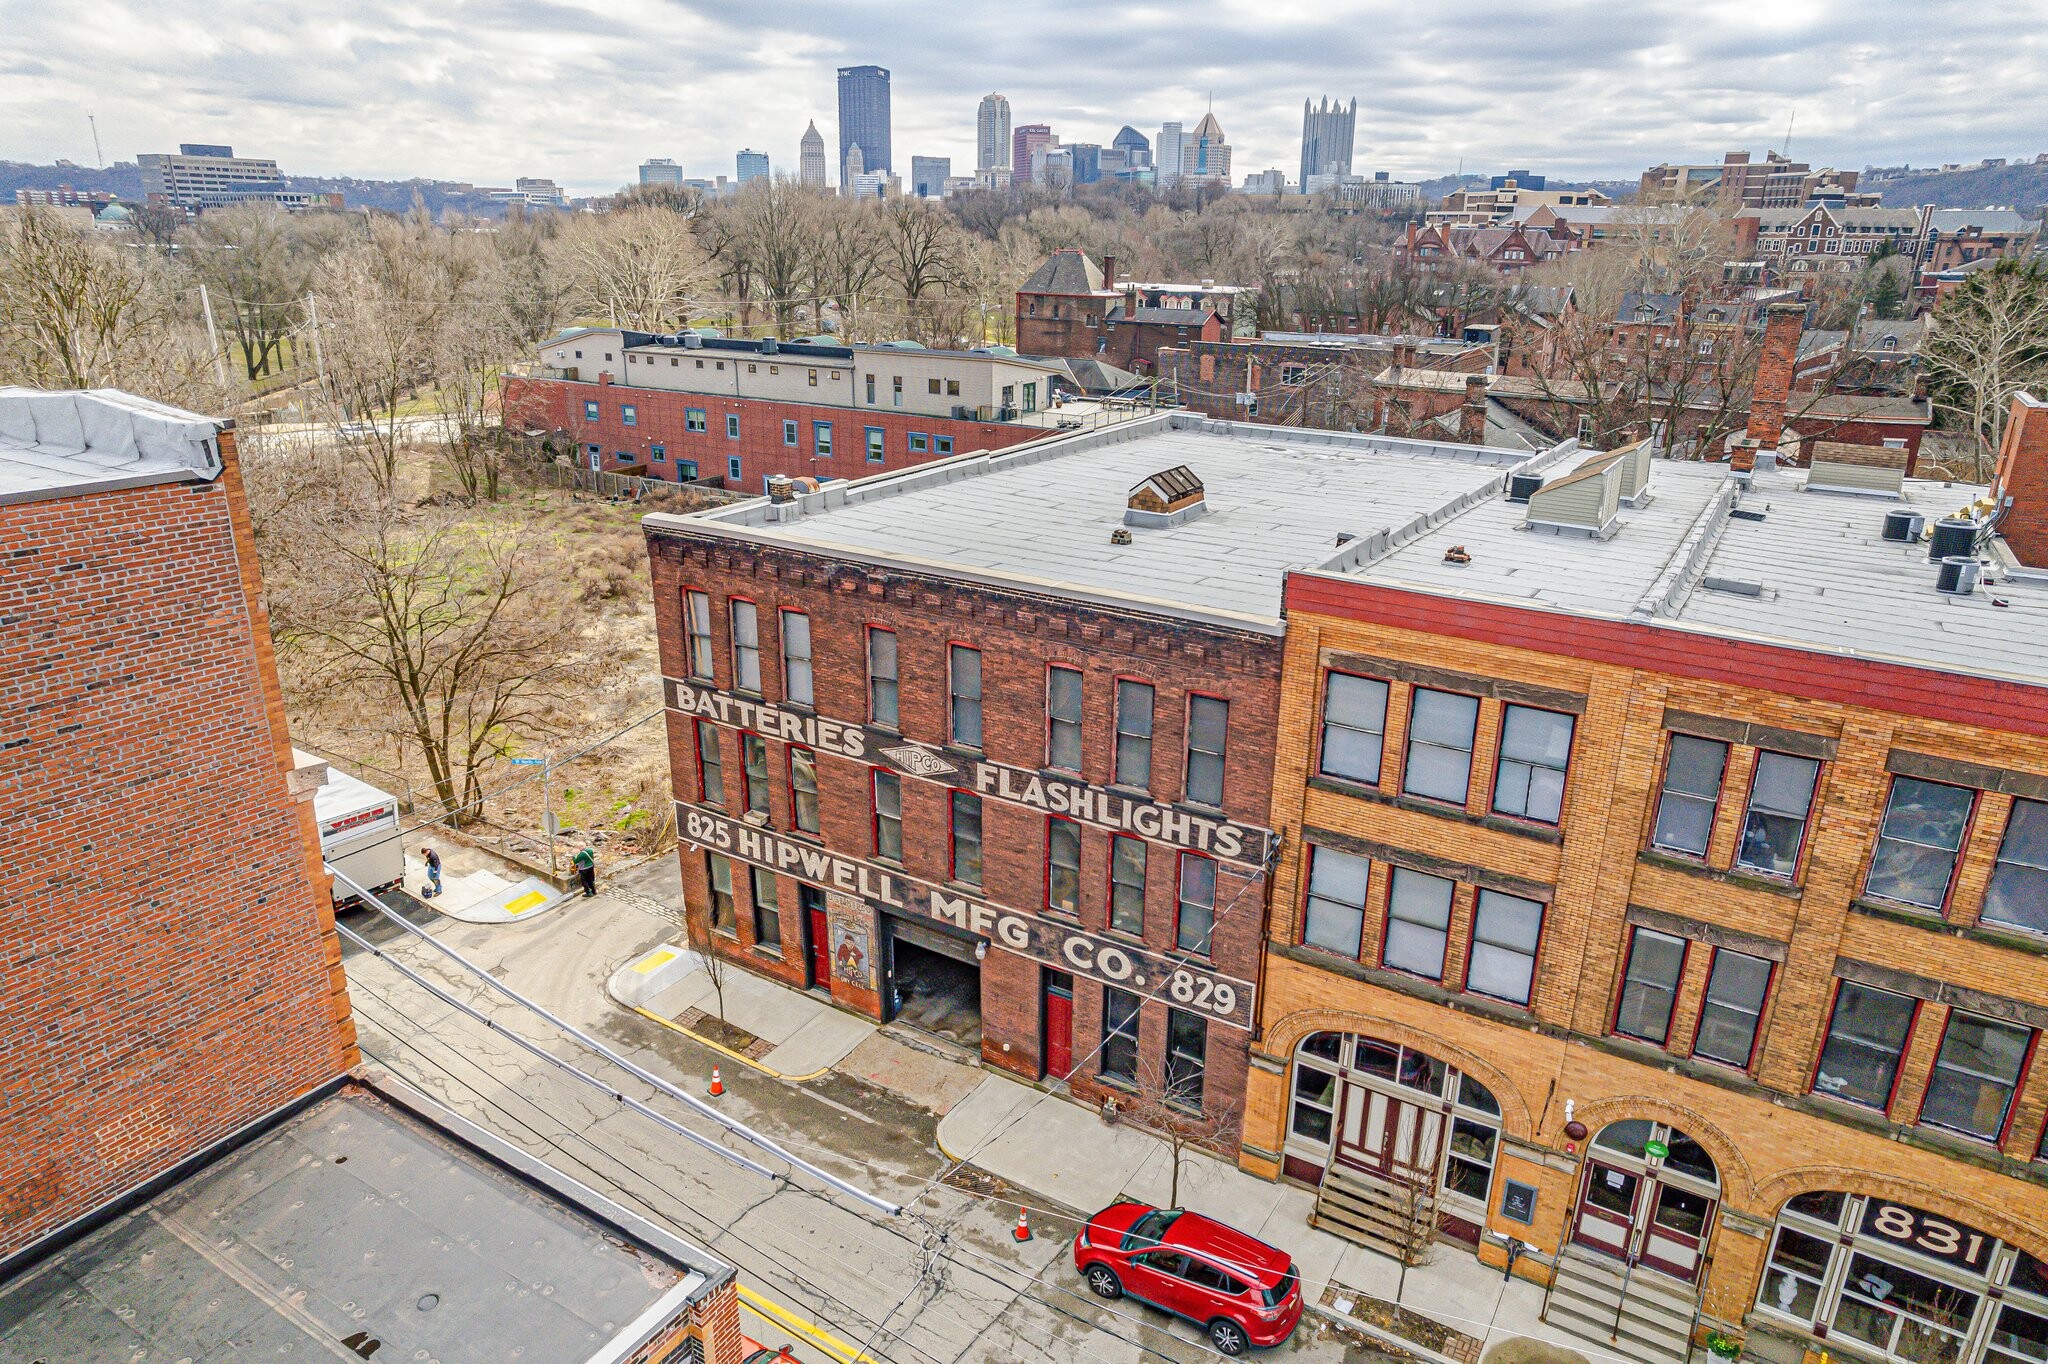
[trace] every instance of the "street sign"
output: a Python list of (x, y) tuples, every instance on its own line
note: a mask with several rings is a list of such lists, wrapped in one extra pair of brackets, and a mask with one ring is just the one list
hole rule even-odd
[(544, 766), (546, 759), (533, 757), (524, 758), (514, 757), (509, 760), (513, 766)]
[(559, 835), (561, 831), (559, 819), (551, 810), (544, 815), (544, 831), (551, 835)]
[(1667, 1143), (1660, 1141), (1652, 1140), (1645, 1143), (1645, 1156), (1654, 1159), (1662, 1159), (1669, 1156), (1669, 1148)]

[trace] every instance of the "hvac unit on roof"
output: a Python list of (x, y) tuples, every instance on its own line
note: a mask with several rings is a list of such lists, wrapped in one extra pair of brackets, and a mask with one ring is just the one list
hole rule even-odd
[(1936, 521), (1930, 542), (1929, 561), (1944, 562), (1956, 557), (1974, 556), (1980, 523), (1973, 518), (1961, 517), (1945, 517)]
[(1981, 571), (1980, 563), (1973, 556), (1959, 555), (1942, 558), (1938, 569), (1936, 586), (1938, 590), (1946, 594), (1958, 596), (1969, 595), (1975, 591)]
[(681, 343), (685, 349), (702, 349), (704, 342), (704, 337), (693, 332), (686, 332), (681, 334)]
[(1918, 541), (1925, 527), (1926, 518), (1922, 513), (1907, 509), (1895, 509), (1886, 512), (1881, 537), (1888, 541), (1912, 543)]

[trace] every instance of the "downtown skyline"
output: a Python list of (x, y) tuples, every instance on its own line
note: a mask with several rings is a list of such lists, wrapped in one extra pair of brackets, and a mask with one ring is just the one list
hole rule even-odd
[[(1563, 178), (1631, 178), (1658, 160), (1713, 160), (1729, 148), (1782, 146), (1790, 122), (1793, 154), (1821, 165), (1914, 164), (2041, 151), (2033, 109), (2048, 103), (2048, 70), (2025, 4), (1990, 4), (1934, 17), (1917, 5), (1815, 0), (1783, 6), (1644, 4), (1620, 27), (1607, 7), (1573, 6), (1534, 18), (1492, 2), (1461, 12), (1455, 25), (1392, 4), (1135, 7), (1092, 49), (1089, 10), (1057, 2), (998, 19), (952, 7), (906, 2), (831, 13), (775, 2), (750, 9), (745, 27), (702, 5), (673, 5), (656, 14), (580, 12), (573, 38), (544, 37), (561, 12), (525, 2), (445, 15), (384, 3), (279, 16), (250, 6), (116, 0), (88, 30), (20, 0), (0, 0), (15, 46), (0, 62), (0, 158), (93, 164), (92, 111), (108, 164), (185, 141), (237, 142), (297, 173), (493, 182), (549, 174), (578, 195), (617, 189), (648, 156), (674, 157), (689, 175), (730, 173), (737, 148), (762, 148), (779, 172), (795, 171), (798, 138), (811, 118), (837, 143), (836, 68), (870, 63), (891, 69), (895, 160), (937, 155), (973, 167), (976, 105), (992, 89), (1008, 95), (1015, 124), (1049, 123), (1063, 142), (1107, 142), (1126, 122), (1153, 136), (1162, 120), (1192, 126), (1212, 104), (1236, 154), (1236, 173), (1298, 166), (1301, 100), (1327, 94), (1359, 100), (1354, 168), (1408, 179), (1526, 167)], [(168, 49), (187, 54), (175, 67), (142, 55)], [(575, 100), (529, 98), (540, 89), (581, 91)]]

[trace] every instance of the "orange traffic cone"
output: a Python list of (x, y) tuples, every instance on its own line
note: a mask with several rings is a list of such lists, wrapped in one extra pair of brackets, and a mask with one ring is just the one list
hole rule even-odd
[(1013, 1233), (1013, 1239), (1020, 1243), (1032, 1240), (1032, 1233), (1029, 1227), (1026, 1209), (1020, 1205), (1018, 1221)]
[(724, 1091), (721, 1074), (719, 1067), (714, 1066), (709, 1089), (709, 1094), (713, 1097), (719, 1097), (723, 1095)]

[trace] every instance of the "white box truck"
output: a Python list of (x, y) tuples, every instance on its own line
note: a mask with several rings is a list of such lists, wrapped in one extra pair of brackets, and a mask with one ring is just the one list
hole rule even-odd
[[(327, 767), (326, 781), (315, 789), (314, 802), (322, 855), (329, 867), (369, 891), (378, 892), (401, 885), (404, 874), (404, 849), (398, 798), (334, 768), (313, 754), (294, 749), (296, 764), (300, 769), (317, 765)], [(355, 893), (337, 880), (334, 887), (337, 906), (355, 901)]]

